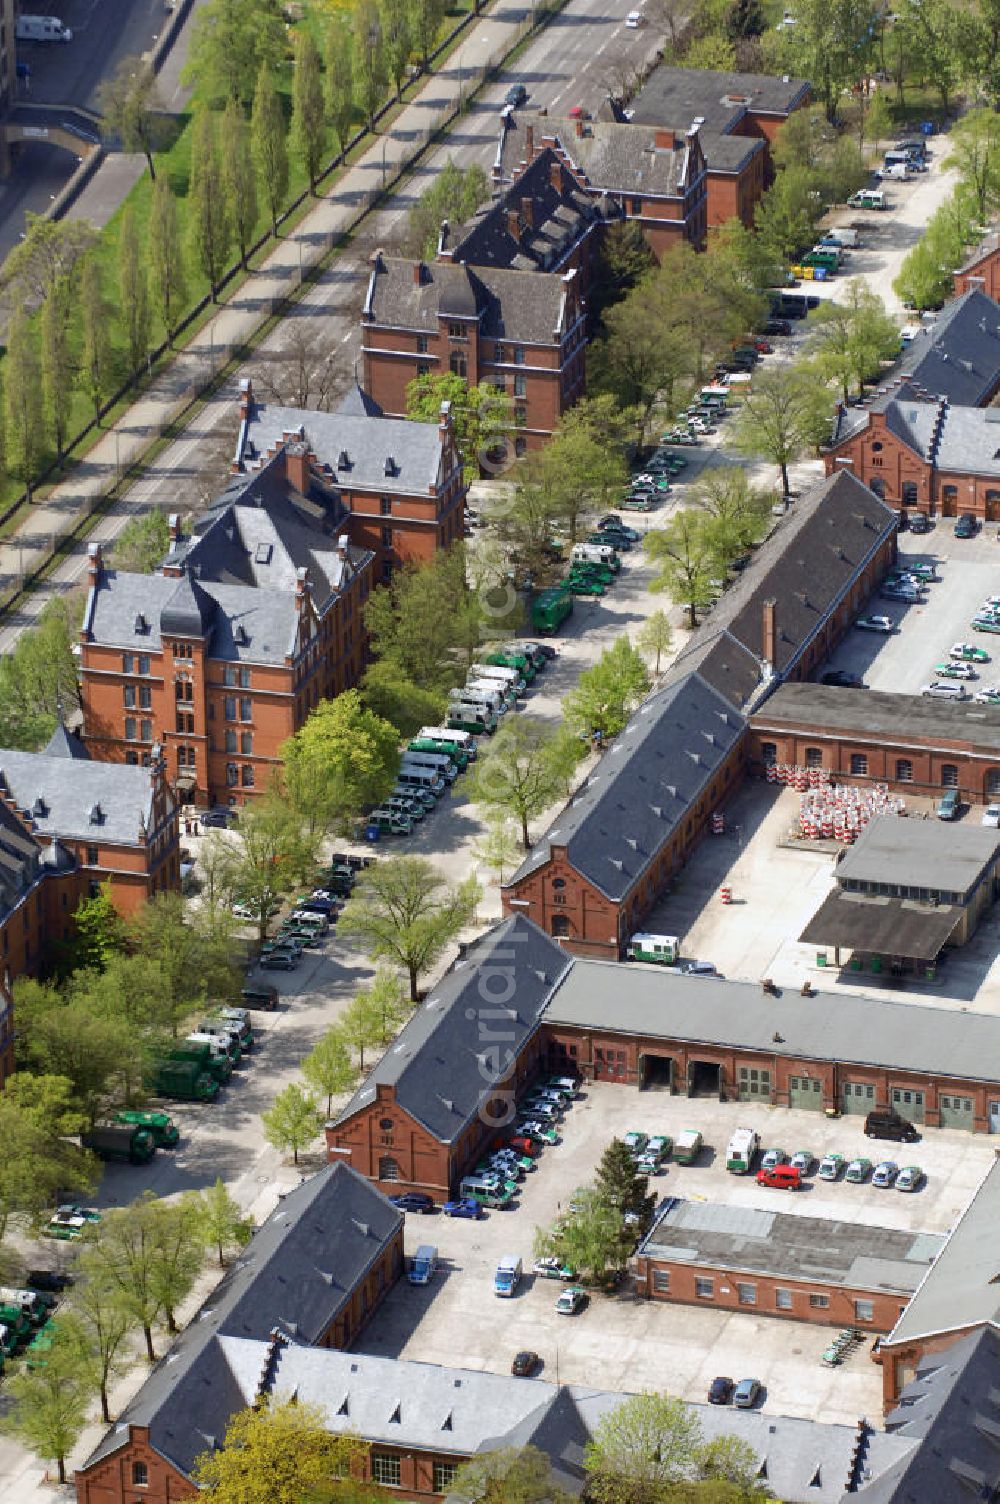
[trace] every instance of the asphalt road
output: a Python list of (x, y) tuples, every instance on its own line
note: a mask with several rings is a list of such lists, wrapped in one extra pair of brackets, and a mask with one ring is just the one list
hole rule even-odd
[[(353, 378), (360, 344), (359, 316), (368, 274), (368, 258), (376, 245), (390, 248), (401, 241), (409, 208), (449, 159), (463, 166), (478, 160), (487, 172), (495, 153), (503, 97), (515, 78), (527, 84), (530, 107), (568, 108), (577, 103), (595, 111), (606, 96), (616, 62), (626, 57), (637, 62), (657, 47), (653, 29), (626, 30), (624, 0), (569, 0), (567, 6), (524, 51), (516, 64), (483, 90), (440, 148), (429, 154), (379, 212), (368, 220), (350, 248), (322, 275), (293, 313), (276, 328), (250, 362), (233, 373), (215, 398), (203, 407), (178, 438), (165, 449), (112, 513), (103, 518), (90, 535), (94, 541), (111, 542), (129, 516), (156, 506), (168, 511), (200, 509), (222, 484), (236, 437), (239, 380), (250, 375), (260, 387), (269, 377), (279, 381), (280, 356), (299, 335), (302, 318), (309, 317), (309, 337), (325, 352), (335, 350), (338, 388), (344, 391)], [(82, 543), (57, 569), (48, 586), (25, 600), (0, 632), (0, 651), (9, 651), (21, 631), (34, 622), (48, 599), (80, 581), (85, 576), (87, 549)], [(463, 67), (463, 49), (458, 49), (449, 66), (454, 77)]]

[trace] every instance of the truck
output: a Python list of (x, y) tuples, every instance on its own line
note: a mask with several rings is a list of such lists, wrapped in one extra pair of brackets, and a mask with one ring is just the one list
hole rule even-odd
[(208, 1042), (197, 1042), (185, 1040), (177, 1043), (172, 1047), (167, 1058), (172, 1061), (194, 1061), (202, 1072), (207, 1072), (220, 1085), (228, 1082), (232, 1075), (232, 1066), (228, 1053), (224, 1050), (213, 1049)]
[(98, 1155), (102, 1160), (140, 1165), (147, 1164), (151, 1161), (156, 1151), (156, 1143), (152, 1132), (145, 1128), (124, 1124), (98, 1126), (81, 1134), (82, 1146)]
[(527, 682), (519, 670), (504, 666), (499, 666), (486, 663), (476, 663), (473, 670), (478, 680), (495, 681), (502, 686), (508, 686), (516, 699), (523, 696), (527, 687)]
[(20, 1346), (30, 1340), (33, 1330), (31, 1321), (18, 1302), (0, 1302), (0, 1324), (6, 1328), (14, 1347)]
[(420, 1245), (411, 1261), (407, 1276), (409, 1283), (416, 1285), (427, 1285), (433, 1277), (437, 1266), (437, 1248), (432, 1245)]
[(616, 573), (620, 570), (621, 566), (620, 558), (613, 546), (606, 544), (597, 544), (581, 543), (573, 546), (571, 553), (571, 564), (588, 563), (603, 564)]
[(447, 757), (455, 764), (460, 772), (465, 771), (469, 762), (468, 752), (460, 745), (435, 737), (421, 734), (408, 743), (407, 749), (408, 753), (429, 753)]
[(213, 1073), (203, 1068), (197, 1059), (183, 1057), (160, 1060), (154, 1063), (146, 1080), (147, 1087), (158, 1096), (185, 1101), (206, 1101), (216, 1097), (220, 1084)]
[(474, 761), (478, 755), (475, 735), (462, 730), (445, 726), (423, 726), (417, 734), (417, 738), (440, 742), (447, 747), (455, 747), (465, 754), (467, 761)]
[(174, 1147), (179, 1141), (179, 1130), (168, 1113), (154, 1110), (124, 1110), (116, 1112), (113, 1122), (142, 1128), (151, 1132), (157, 1147)]
[(242, 1057), (242, 1050), (238, 1039), (233, 1033), (218, 1026), (207, 1026), (203, 1024), (186, 1035), (184, 1043), (199, 1045), (206, 1045), (215, 1055), (227, 1058), (232, 1069), (238, 1064)]
[(0, 1287), (0, 1302), (7, 1306), (19, 1306), (23, 1314), (35, 1328), (39, 1327), (47, 1320), (52, 1308), (56, 1304), (54, 1297), (44, 1295), (34, 1290), (12, 1287)]
[(514, 1297), (523, 1275), (522, 1261), (518, 1255), (504, 1255), (500, 1260), (495, 1271), (494, 1282), (494, 1292), (497, 1296), (506, 1297)]
[(574, 603), (572, 594), (566, 588), (551, 588), (540, 592), (532, 602), (531, 611), (532, 630), (544, 635), (557, 633), (563, 623), (573, 613)]
[(684, 1129), (677, 1136), (674, 1145), (673, 1156), (675, 1164), (690, 1165), (696, 1161), (703, 1145), (702, 1135), (698, 1130)]
[(666, 965), (675, 965), (679, 955), (679, 938), (674, 935), (657, 934), (650, 932), (636, 932), (629, 941), (626, 948), (627, 959)]
[(496, 731), (497, 719), (491, 710), (484, 705), (476, 705), (461, 699), (457, 691), (448, 704), (446, 714), (446, 723), (447, 729), (466, 732), (471, 735), (492, 734)]
[(750, 1172), (755, 1157), (760, 1147), (759, 1137), (754, 1130), (747, 1128), (737, 1128), (731, 1137), (726, 1152), (726, 1170), (735, 1174), (746, 1174)]
[(70, 43), (73, 38), (73, 33), (59, 18), (51, 16), (29, 15), (22, 14), (16, 21), (15, 36), (17, 41), (26, 42), (53, 42)]
[(532, 683), (536, 676), (537, 670), (533, 659), (528, 654), (511, 649), (501, 649), (490, 653), (485, 657), (484, 662), (487, 666), (508, 668), (516, 670), (524, 680), (526, 684)]

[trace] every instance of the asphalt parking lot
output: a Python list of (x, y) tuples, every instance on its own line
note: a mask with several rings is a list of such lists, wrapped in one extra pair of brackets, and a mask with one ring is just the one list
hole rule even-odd
[[(406, 1226), (406, 1252), (425, 1242), (438, 1246), (440, 1269), (431, 1286), (417, 1289), (401, 1281), (359, 1340), (361, 1351), (505, 1373), (519, 1348), (538, 1351), (546, 1378), (623, 1390), (658, 1389), (701, 1401), (715, 1375), (757, 1376), (766, 1387), (765, 1408), (787, 1415), (825, 1418), (852, 1424), (864, 1413), (877, 1422), (880, 1413), (881, 1371), (868, 1360), (869, 1343), (839, 1369), (827, 1369), (819, 1360), (832, 1332), (830, 1327), (640, 1300), (627, 1287), (617, 1295), (594, 1294), (578, 1317), (556, 1315), (558, 1281), (527, 1275), (517, 1296), (501, 1305), (491, 1287), (499, 1257), (517, 1253), (530, 1270), (535, 1229), (549, 1225), (580, 1185), (588, 1180), (609, 1140), (631, 1129), (675, 1135), (684, 1126), (700, 1129), (707, 1145), (697, 1166), (680, 1167), (671, 1163), (650, 1183), (659, 1196), (674, 1195), (813, 1216), (845, 1217), (866, 1224), (942, 1232), (951, 1227), (994, 1158), (992, 1142), (984, 1137), (934, 1129), (925, 1143), (901, 1147), (865, 1140), (860, 1119), (831, 1120), (817, 1113), (678, 1097), (604, 1083), (590, 1085), (565, 1114), (560, 1145), (547, 1148), (523, 1182), (515, 1210), (492, 1212), (478, 1222), (409, 1214)], [(767, 1147), (810, 1148), (818, 1156), (830, 1150), (923, 1165), (929, 1177), (915, 1196), (811, 1178), (807, 1192), (775, 1201), (780, 1194), (726, 1173), (721, 1163), (729, 1136), (738, 1125), (755, 1127)]]

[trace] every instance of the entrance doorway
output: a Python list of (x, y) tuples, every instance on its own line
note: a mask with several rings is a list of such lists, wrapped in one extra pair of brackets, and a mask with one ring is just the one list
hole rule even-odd
[(913, 1123), (923, 1123), (925, 1119), (924, 1112), (924, 1095), (922, 1091), (900, 1088), (891, 1088), (891, 1104), (893, 1109), (897, 1114)]
[(1000, 1101), (990, 1101), (988, 1105), (988, 1126), (990, 1134), (1000, 1133)]
[(672, 1058), (651, 1054), (647, 1054), (642, 1057), (640, 1068), (641, 1089), (673, 1092), (673, 1074), (674, 1062)]
[(688, 1069), (688, 1095), (692, 1097), (707, 1097), (722, 1100), (722, 1069), (720, 1064), (700, 1061), (690, 1061)]

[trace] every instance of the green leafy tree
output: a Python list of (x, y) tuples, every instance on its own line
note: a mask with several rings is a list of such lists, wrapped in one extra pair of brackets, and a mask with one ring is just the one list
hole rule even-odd
[(150, 984), (149, 1009), (157, 1027), (175, 1039), (183, 1022), (204, 1005), (209, 997), (234, 998), (238, 980), (231, 954), (231, 936), (217, 927), (207, 927), (192, 916), (182, 894), (162, 891), (140, 908), (129, 926), (128, 932), (134, 954), (154, 964), (157, 981)]
[(491, 815), (511, 814), (519, 824), (524, 851), (531, 849), (530, 824), (559, 798), (565, 783), (563, 768), (558, 758), (552, 755), (558, 734), (555, 729), (536, 719), (508, 716), (489, 746), (479, 758), (470, 779), (469, 797)]
[(377, 805), (393, 786), (399, 766), (398, 731), (365, 706), (358, 691), (349, 689), (331, 700), (320, 701), (301, 728), (281, 748), (284, 788), (290, 807), (311, 837), (345, 833), (365, 808)]
[[(129, 1318), (118, 1301), (115, 1289), (105, 1279), (91, 1275), (79, 1281), (73, 1290), (72, 1313), (79, 1325), (80, 1333), (91, 1371), (93, 1385), (100, 1397), (102, 1419), (106, 1425), (112, 1422), (109, 1401), (109, 1389), (114, 1380), (127, 1372), (129, 1364), (125, 1348), (130, 1328)], [(60, 1326), (65, 1318), (61, 1313)]]
[(13, 1219), (34, 1226), (53, 1206), (60, 1195), (91, 1190), (98, 1177), (97, 1163), (68, 1140), (85, 1126), (85, 1116), (74, 1101), (71, 1082), (61, 1077), (16, 1071), (0, 1094), (0, 1143), (4, 1144), (0, 1160), (0, 1245)]
[(516, 822), (506, 814), (498, 813), (488, 817), (484, 833), (473, 847), (474, 855), (495, 875), (502, 886), (505, 874), (517, 866), (522, 852), (520, 837)]
[(348, 1043), (343, 1030), (335, 1025), (324, 1033), (310, 1052), (302, 1060), (301, 1067), (307, 1083), (318, 1096), (326, 1095), (326, 1119), (331, 1117), (333, 1097), (349, 1090), (354, 1083), (356, 1072), (350, 1054)]
[(150, 344), (150, 317), (147, 272), (134, 207), (126, 205), (119, 228), (117, 264), (121, 322), (125, 338), (130, 372), (135, 373), (147, 358)]
[(94, 419), (98, 421), (101, 407), (112, 391), (112, 357), (110, 335), (111, 312), (104, 290), (101, 264), (96, 257), (88, 256), (81, 262), (78, 291), (81, 331), (81, 349), (80, 362), (82, 383), (94, 410)]
[(327, 29), (325, 43), (325, 71), (324, 80), (327, 115), (338, 142), (341, 153), (345, 152), (355, 111), (353, 68), (353, 32), (342, 16), (335, 16)]
[(285, 121), (271, 68), (262, 63), (253, 97), (250, 134), (251, 155), (255, 166), (261, 191), (270, 216), (273, 236), (278, 236), (277, 218), (286, 196), (288, 184), (288, 158)]
[(291, 890), (315, 865), (315, 843), (307, 840), (298, 817), (283, 799), (271, 792), (260, 797), (241, 814), (238, 843), (234, 844), (231, 874), (232, 892), (258, 914), (258, 939), (262, 943), (267, 936), (271, 905), (276, 895)]
[(465, 926), (471, 923), (481, 893), (477, 883), (471, 877), (456, 885), (450, 885), (429, 861), (420, 857), (388, 857), (365, 871), (340, 916), (338, 934), (358, 939), (376, 961), (384, 959), (402, 968), (409, 976), (410, 1002), (418, 1002), (418, 978), (430, 969)]
[[(859, 279), (852, 279), (843, 290), (843, 298), (825, 300), (815, 315), (807, 352), (814, 367), (826, 381), (836, 381), (846, 402), (852, 385), (862, 388), (864, 382), (877, 376), (883, 363), (893, 358), (899, 350), (898, 322), (889, 316), (880, 297)], [(801, 371), (803, 381), (808, 381), (808, 367)]]
[(816, 228), (823, 211), (822, 199), (817, 196), (813, 175), (806, 167), (790, 166), (780, 172), (757, 206), (755, 216), (756, 231), (763, 249), (774, 261), (786, 264), (815, 240)]
[[(10, 294), (12, 306), (41, 304), (53, 289), (69, 282), (78, 263), (94, 246), (98, 234), (92, 225), (82, 220), (52, 219), (28, 210), (25, 215), (26, 229), (23, 237), (7, 256), (0, 274), (0, 288)], [(9, 357), (9, 329), (8, 325), (8, 361)]]
[(900, 300), (919, 310), (928, 309), (939, 305), (950, 292), (952, 284), (952, 273), (949, 266), (939, 264), (925, 237), (917, 243), (903, 260), (899, 272), (893, 282), (893, 288)]
[(183, 81), (195, 88), (199, 96), (212, 104), (223, 103), (231, 97), (245, 105), (250, 103), (261, 67), (273, 72), (286, 56), (285, 22), (279, 0), (259, 0), (251, 8), (237, 0), (209, 0), (198, 11), (194, 19), (187, 60), (182, 76)]
[(449, 1491), (450, 1496), (465, 1504), (570, 1504), (571, 1496), (554, 1482), (550, 1458), (536, 1446), (529, 1445), (479, 1453), (460, 1466)]
[(3, 390), (5, 429), (5, 453), (9, 468), (24, 481), (29, 497), (36, 478), (40, 456), (38, 413), (42, 406), (41, 374), (37, 336), (29, 322), (23, 304), (14, 303), (7, 322), (6, 347), (3, 368)]
[(796, 0), (796, 25), (781, 32), (782, 52), (779, 60), (787, 64), (789, 70), (810, 78), (814, 92), (821, 101), (830, 122), (836, 121), (842, 91), (862, 82), (871, 70), (877, 23), (876, 9), (871, 0)]
[(371, 665), (365, 672), (360, 691), (362, 702), (377, 716), (393, 725), (400, 739), (411, 739), (422, 726), (438, 724), (445, 710), (446, 697), (442, 690), (424, 688), (413, 683), (398, 666), (389, 661), (380, 661)]
[(430, 55), (436, 41), (445, 12), (445, 0), (412, 0), (412, 27), (414, 39), (421, 56), (423, 70), (428, 71)]
[(189, 195), (189, 232), (193, 254), (199, 269), (209, 282), (212, 301), (218, 300), (218, 285), (223, 273), (232, 238), (232, 226), (228, 215), (223, 183), (215, 114), (202, 107), (195, 111), (191, 152), (191, 177)]
[(374, 655), (384, 664), (389, 664), (400, 678), (427, 690), (445, 691), (456, 683), (456, 673), (464, 674), (481, 642), (489, 618), (488, 607), (480, 595), (471, 589), (467, 575), (465, 548), (456, 545), (421, 566), (406, 566), (395, 574), (390, 587), (375, 590), (365, 607), (365, 622)]
[(577, 542), (581, 518), (599, 506), (607, 506), (619, 497), (629, 478), (624, 448), (634, 423), (634, 413), (621, 411), (614, 396), (606, 394), (583, 398), (559, 418), (550, 440), (539, 456), (540, 480), (548, 495), (550, 515), (568, 529), (571, 544)]
[(41, 1458), (56, 1462), (59, 1484), (67, 1483), (65, 1463), (67, 1456), (83, 1430), (93, 1390), (91, 1367), (76, 1328), (64, 1316), (56, 1330), (44, 1363), (9, 1375), (4, 1383), (8, 1405), (0, 1425), (7, 1432), (16, 1436)]
[(601, 1504), (660, 1504), (670, 1485), (688, 1480), (695, 1472), (701, 1440), (700, 1426), (693, 1408), (673, 1396), (648, 1393), (634, 1395), (601, 1417), (586, 1448), (584, 1461), (589, 1496)]
[(471, 388), (466, 378), (450, 372), (417, 377), (406, 386), (407, 417), (418, 421), (439, 424), (442, 404), (448, 401), (454, 428), (456, 446), (463, 460), (466, 480), (471, 481), (482, 473), (491, 474), (503, 470), (508, 436), (514, 425), (514, 411), (511, 397), (485, 382)]
[(79, 1261), (81, 1273), (111, 1293), (115, 1304), (130, 1326), (142, 1330), (148, 1362), (156, 1362), (152, 1329), (162, 1310), (162, 1298), (156, 1283), (158, 1226), (156, 1198), (149, 1192), (129, 1207), (109, 1210), (103, 1216), (101, 1223), (91, 1226), (86, 1233)]
[(387, 1044), (394, 1038), (410, 1010), (402, 981), (398, 973), (388, 967), (378, 966), (369, 988), (365, 989), (371, 1004), (376, 1024), (377, 1036), (376, 1043)]
[(124, 152), (145, 154), (151, 180), (156, 181), (153, 152), (160, 149), (164, 135), (165, 109), (159, 93), (156, 75), (150, 64), (135, 55), (121, 59), (114, 73), (98, 89), (98, 108), (102, 118), (102, 131), (106, 138), (118, 138)]
[(357, 1052), (360, 1070), (365, 1071), (365, 1051), (380, 1043), (381, 1028), (378, 1011), (368, 991), (360, 988), (345, 1010), (340, 1020), (340, 1028), (344, 1041)]
[(187, 296), (183, 246), (176, 198), (166, 177), (160, 177), (156, 182), (153, 193), (149, 230), (149, 280), (150, 292), (160, 318), (168, 342), (172, 344), (174, 324)]
[(252, 1218), (246, 1216), (219, 1176), (215, 1183), (195, 1195), (195, 1210), (203, 1242), (216, 1251), (220, 1268), (225, 1266), (226, 1249), (245, 1247), (254, 1231)]
[(51, 736), (58, 718), (79, 703), (79, 683), (72, 648), (79, 632), (80, 602), (75, 597), (57, 596), (46, 605), (36, 626), (23, 632), (11, 653), (0, 658), (0, 726), (3, 730), (2, 745), (38, 751)]
[(648, 1227), (656, 1204), (656, 1195), (649, 1193), (648, 1177), (638, 1172), (632, 1153), (621, 1140), (614, 1138), (605, 1150), (596, 1171), (594, 1188), (600, 1201), (617, 1212), (621, 1217), (630, 1216), (637, 1218), (639, 1226), (644, 1230)]
[(301, 31), (296, 40), (292, 100), (291, 139), (308, 176), (311, 193), (315, 196), (317, 183), (326, 143), (326, 128), (323, 85), (319, 50), (310, 32)]
[(970, 191), (975, 202), (977, 218), (985, 224), (1000, 206), (1000, 119), (991, 108), (979, 108), (968, 111), (955, 125), (951, 133), (951, 149), (945, 164), (956, 169), (962, 182)]
[(152, 574), (170, 547), (169, 525), (165, 514), (159, 509), (131, 517), (115, 539), (112, 550), (113, 566), (120, 571), (148, 574)]
[(603, 1285), (624, 1269), (635, 1247), (635, 1237), (624, 1224), (620, 1213), (600, 1198), (592, 1186), (575, 1190), (572, 1198), (577, 1209), (572, 1215), (560, 1218), (548, 1231), (539, 1231), (535, 1238), (535, 1256), (552, 1256), (571, 1268), (588, 1283)]
[(375, 116), (383, 99), (388, 77), (382, 22), (377, 0), (353, 0), (352, 20), (353, 32), (353, 62), (355, 85), (358, 99), (370, 129), (374, 129)]
[(661, 402), (671, 414), (676, 410), (676, 394), (679, 382), (691, 370), (691, 353), (687, 331), (679, 327), (672, 315), (672, 302), (668, 279), (656, 271), (640, 281), (625, 299), (605, 311), (606, 338), (593, 346), (595, 388), (613, 395), (622, 407), (636, 411), (636, 440), (642, 448), (654, 408)]
[[(450, 159), (432, 179), (409, 211), (407, 230), (408, 243), (414, 255), (429, 259), (435, 257), (442, 221), (447, 220), (452, 227), (463, 225), (490, 196), (489, 180), (480, 164), (472, 164), (463, 170)], [(436, 422), (437, 410), (430, 415)]]
[(576, 686), (562, 701), (566, 722), (575, 730), (589, 737), (599, 734), (605, 742), (624, 729), (632, 713), (651, 688), (649, 675), (641, 656), (632, 646), (627, 636), (622, 636), (610, 647), (603, 651), (597, 663), (581, 673)]
[(151, 1290), (158, 1299), (170, 1334), (177, 1334), (176, 1310), (192, 1290), (204, 1260), (203, 1224), (199, 1198), (195, 1195), (188, 1195), (176, 1201), (150, 1200), (153, 1211), (153, 1255), (151, 1273)]
[(41, 385), (44, 408), (50, 434), (61, 464), (64, 453), (72, 406), (74, 378), (74, 363), (71, 356), (66, 316), (66, 289), (55, 288), (46, 298), (42, 306), (40, 324)]
[(739, 466), (715, 466), (705, 469), (690, 493), (691, 499), (711, 520), (714, 542), (720, 558), (729, 561), (759, 541), (767, 530), (771, 504), (769, 496), (753, 488), (744, 469)]
[(251, 132), (243, 107), (236, 99), (229, 99), (223, 115), (222, 133), (227, 148), (222, 157), (222, 179), (228, 214), (233, 227), (243, 269), (247, 270), (249, 249), (254, 237), (259, 217), (256, 174), (251, 146)]
[(102, 883), (97, 894), (80, 901), (73, 916), (76, 941), (75, 955), (77, 967), (103, 970), (114, 955), (125, 948), (125, 927), (111, 896), (112, 885), (109, 879)]
[(749, 1501), (771, 1497), (770, 1492), (759, 1477), (760, 1459), (754, 1448), (740, 1436), (723, 1434), (702, 1443), (697, 1454), (697, 1470), (702, 1480), (716, 1480), (728, 1484), (735, 1491), (732, 1504), (745, 1504)]
[[(214, 1504), (296, 1504), (318, 1495), (348, 1504), (356, 1487), (353, 1478), (360, 1471), (368, 1446), (352, 1435), (335, 1435), (328, 1429), (322, 1410), (296, 1399), (283, 1402), (266, 1402), (235, 1413), (228, 1423), (223, 1445), (205, 1452), (195, 1460), (192, 1474), (202, 1497)], [(337, 1480), (330, 1494), (330, 1479)]]
[(657, 679), (660, 675), (661, 661), (664, 654), (669, 653), (673, 643), (673, 628), (665, 612), (658, 610), (649, 616), (637, 636), (637, 645), (640, 650), (655, 657), (653, 674)]
[(674, 602), (687, 610), (690, 628), (697, 627), (697, 610), (707, 607), (714, 597), (715, 590), (711, 582), (718, 567), (717, 547), (710, 517), (699, 509), (685, 508), (674, 514), (664, 527), (650, 530), (644, 538), (644, 547), (657, 572), (650, 584), (650, 590), (666, 592)]
[(35, 1072), (49, 1072), (71, 1082), (73, 1098), (89, 1124), (94, 1122), (104, 1105), (112, 1082), (117, 1078), (122, 1060), (128, 1058), (136, 1043), (122, 1015), (94, 1010), (87, 995), (67, 996), (25, 977), (15, 981), (15, 1001), (18, 1024), (18, 1061)]
[(299, 1083), (292, 1082), (277, 1094), (270, 1109), (261, 1114), (266, 1140), (281, 1152), (293, 1151), (293, 1164), (298, 1165), (299, 1152), (315, 1139), (321, 1124), (316, 1098), (303, 1090)]
[(402, 88), (406, 77), (407, 67), (413, 44), (411, 25), (412, 7), (408, 0), (379, 0), (387, 70), (395, 86), (397, 101), (401, 96)]
[(745, 454), (763, 456), (775, 464), (779, 470), (783, 494), (787, 498), (790, 493), (788, 466), (803, 453), (808, 441), (807, 416), (809, 409), (809, 375), (804, 372), (788, 366), (772, 368), (755, 378), (753, 391), (746, 398), (737, 416), (733, 429), (734, 446)]

